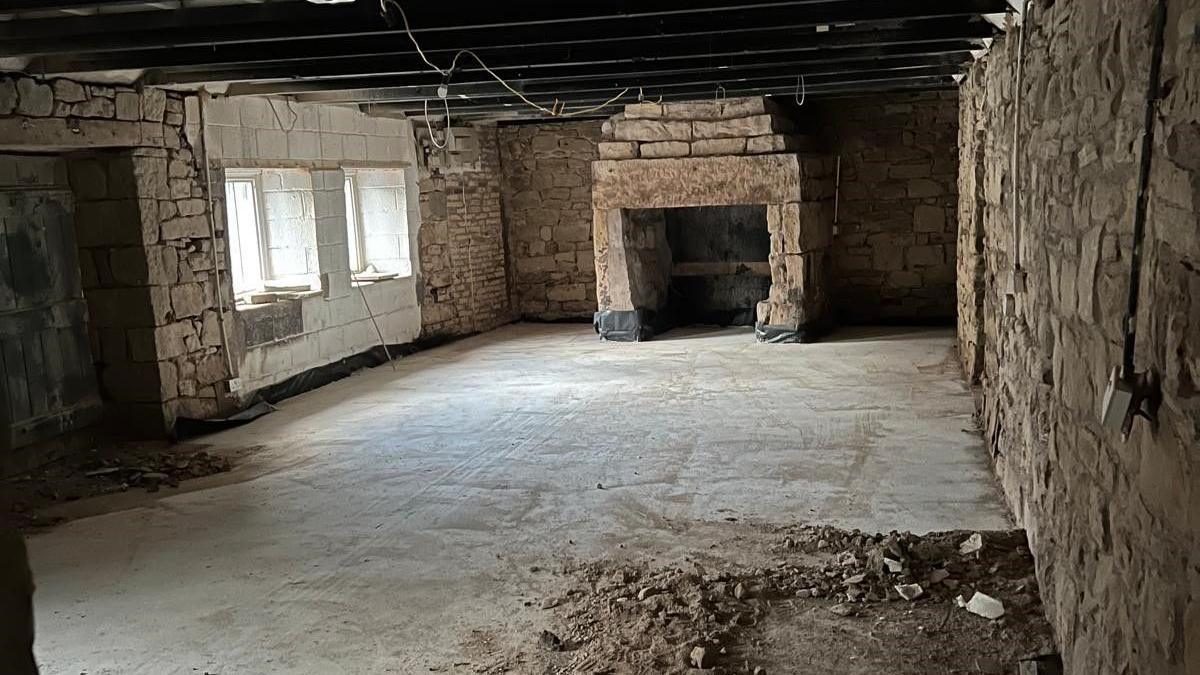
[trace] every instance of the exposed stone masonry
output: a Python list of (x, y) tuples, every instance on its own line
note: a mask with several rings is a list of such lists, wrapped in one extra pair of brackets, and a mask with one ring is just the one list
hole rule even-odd
[(602, 136), (600, 121), (505, 126), (499, 129), (500, 148), (504, 174), (504, 214), (508, 225), (516, 310), (523, 318), (545, 320), (591, 317), (596, 308), (595, 271), (592, 237), (591, 162), (598, 157), (597, 144)]
[(838, 299), (834, 309), (841, 320), (852, 322), (950, 320), (955, 312), (957, 133), (957, 92), (920, 92), (888, 94), (815, 103), (816, 122), (826, 130), (822, 135), (841, 157), (841, 183), (838, 219), (839, 232), (833, 247), (833, 291)]
[(762, 96), (717, 102), (658, 103), (642, 103), (627, 105), (624, 111), (605, 122), (602, 129), (606, 141), (600, 143), (598, 150), (601, 159), (623, 159), (758, 154), (802, 150), (810, 147), (806, 139), (793, 135), (795, 128), (791, 121), (782, 114), (778, 105)]
[[(834, 162), (829, 156), (794, 152), (725, 154), (716, 156), (647, 157), (643, 149), (665, 135), (736, 138), (770, 129), (791, 129), (790, 122), (776, 113), (776, 106), (762, 97), (717, 103), (633, 104), (606, 124), (616, 138), (641, 144), (637, 158), (601, 159), (593, 164), (594, 233), (597, 271), (598, 327), (602, 336), (618, 339), (643, 339), (650, 334), (643, 325), (666, 308), (665, 280), (669, 278), (671, 261), (662, 218), (649, 218), (638, 210), (757, 204), (766, 205), (771, 246), (768, 258), (772, 281), (768, 297), (756, 304), (759, 339), (808, 340), (824, 329), (828, 318), (827, 276), (834, 187)], [(615, 328), (629, 316), (642, 326), (633, 332)]]
[(460, 335), (489, 330), (512, 320), (507, 274), (507, 252), (501, 215), (500, 164), (495, 126), (472, 127), (479, 149), (478, 164), (463, 164), (431, 171), (423, 169), (420, 181), (420, 205), (422, 224), (419, 234), (419, 251), (423, 285), (420, 291), (423, 337)]
[(1139, 418), (1128, 441), (1101, 426), (1098, 411), (1110, 368), (1120, 363), (1147, 76), (1150, 68), (1152, 0), (1100, 0), (1091, 3), (1035, 2), (1024, 58), (1017, 186), (1021, 264), (1027, 282), (1005, 311), (1007, 281), (1017, 260), (1010, 211), (1016, 41), (1011, 33), (971, 70), (962, 90), (961, 129), (960, 338), (966, 372), (980, 377), (985, 434), (1010, 505), (1030, 536), (1047, 610), (1071, 674), (1182, 675), (1200, 672), (1200, 383), (1200, 67), (1195, 38), (1200, 1), (1171, 0), (1161, 80), (1167, 85), (1157, 111), (1137, 331), (1136, 368), (1154, 373), (1162, 383), (1157, 427)]
[[(25, 147), (100, 149), (94, 156), (74, 155), (68, 165), (70, 184), (76, 196), (76, 226), (83, 286), (89, 309), (88, 323), (109, 421), (130, 431), (154, 434), (170, 427), (177, 415), (210, 416), (218, 413), (221, 383), (229, 376), (221, 343), (215, 297), (217, 288), (206, 196), (195, 156), (183, 136), (184, 102), (180, 95), (153, 89), (85, 85), (66, 80), (43, 81), (0, 79), (0, 115), (16, 114), (0, 119), (0, 138), (19, 139)], [(222, 285), (229, 299), (228, 279), (222, 274)]]

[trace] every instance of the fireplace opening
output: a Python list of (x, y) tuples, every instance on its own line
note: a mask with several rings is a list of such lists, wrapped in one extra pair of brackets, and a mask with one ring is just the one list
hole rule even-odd
[(661, 233), (655, 239), (668, 250), (654, 252), (651, 265), (658, 267), (657, 274), (634, 276), (630, 281), (636, 285), (652, 278), (666, 293), (655, 302), (670, 325), (707, 324), (730, 326), (755, 325), (757, 303), (768, 297), (771, 281), (769, 263), (770, 241), (765, 204), (630, 210), (626, 216), (642, 230), (647, 226)]

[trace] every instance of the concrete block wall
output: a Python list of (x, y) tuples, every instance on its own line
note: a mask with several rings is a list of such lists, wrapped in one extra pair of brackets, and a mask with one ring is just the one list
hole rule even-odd
[[(410, 342), (418, 336), (422, 325), (417, 274), (356, 286), (351, 275), (344, 189), (346, 170), (398, 172), (409, 185), (417, 185), (416, 154), (411, 127), (408, 121), (371, 117), (349, 108), (288, 103), (253, 97), (213, 100), (205, 106), (211, 150), (209, 159), (217, 168), (213, 194), (223, 197), (223, 170), (246, 168), (264, 168), (264, 190), (269, 186), (268, 207), (277, 196), (280, 216), (291, 219), (289, 231), (305, 233), (291, 248), (304, 251), (305, 273), (317, 276), (321, 290), (305, 297), (237, 310), (231, 340), (243, 388), (238, 397), (248, 398), (253, 391), (313, 368), (371, 349), (383, 340), (392, 345)], [(411, 247), (422, 225), (417, 206), (410, 202), (393, 206), (406, 209), (408, 243)], [(198, 114), (188, 119), (190, 133), (199, 137)], [(294, 269), (299, 272), (300, 258), (293, 257)], [(381, 214), (370, 211), (374, 223)], [(222, 199), (216, 208), (224, 214)]]
[(429, 338), (462, 335), (489, 330), (514, 320), (508, 278), (508, 251), (501, 209), (501, 168), (495, 125), (455, 128), (458, 145), (470, 146), (472, 159), (478, 147), (478, 162), (452, 163), (423, 168), (420, 183), (419, 205), (422, 223), (419, 240), (422, 285), (419, 290), (421, 301), (422, 335)]
[[(1200, 52), (1196, 48), (1200, 1), (1170, 0), (1161, 80), (1167, 87), (1156, 112), (1137, 332), (1136, 369), (1154, 373), (1162, 384), (1157, 426), (1138, 419), (1128, 440), (1101, 425), (1098, 412), (1110, 368), (1120, 365), (1145, 99), (1151, 56), (1152, 0), (1099, 0), (1089, 3), (1036, 1), (1026, 41), (1016, 177), (1011, 168), (1017, 40), (1010, 35), (972, 68), (961, 90), (962, 147), (960, 255), (969, 259), (959, 270), (960, 345), (967, 371), (978, 375), (986, 437), (1012, 510), (1029, 534), (1045, 602), (1070, 674), (1182, 675), (1200, 672), (1200, 382)], [(1027, 289), (1014, 295), (1013, 312), (1004, 311), (1007, 282), (1019, 254)], [(1020, 234), (1019, 252), (1010, 215), (1015, 179)]]
[(313, 179), (307, 170), (276, 170), (268, 169), (261, 172), (261, 183), (266, 233), (266, 271), (270, 279), (301, 281), (318, 273)]
[(839, 231), (832, 249), (833, 310), (842, 321), (861, 323), (885, 321), (951, 321), (955, 314), (958, 141), (957, 92), (922, 92), (873, 95), (810, 104), (811, 123), (823, 128), (822, 138), (841, 159), (841, 183), (838, 216)]
[(594, 256), (592, 239), (591, 162), (599, 157), (597, 146), (602, 138), (600, 121), (574, 122), (504, 126), (499, 128), (500, 155), (503, 168), (503, 208), (509, 231), (515, 310), (524, 318), (537, 320), (590, 319), (597, 306)]

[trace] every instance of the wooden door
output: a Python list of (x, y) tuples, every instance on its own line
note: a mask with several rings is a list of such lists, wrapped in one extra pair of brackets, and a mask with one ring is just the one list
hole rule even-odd
[[(100, 403), (86, 325), (86, 308), (81, 289), (79, 265), (72, 220), (72, 194), (66, 186), (28, 180), (24, 185), (0, 185), (0, 451), (24, 446), (94, 422), (99, 417)], [(30, 158), (30, 162), (47, 162), (47, 158)]]

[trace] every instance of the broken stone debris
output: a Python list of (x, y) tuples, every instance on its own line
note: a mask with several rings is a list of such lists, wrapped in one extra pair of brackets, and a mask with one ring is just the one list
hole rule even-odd
[(563, 650), (563, 642), (556, 634), (548, 630), (543, 630), (539, 637), (539, 643), (545, 650), (557, 652)]
[(970, 600), (965, 603), (965, 608), (970, 612), (988, 619), (998, 619), (1005, 614), (1004, 604), (999, 600), (981, 592), (977, 592), (972, 595)]
[(981, 550), (983, 546), (983, 541), (982, 536), (979, 532), (974, 533), (960, 544), (959, 549), (960, 553), (964, 555), (969, 555), (977, 552)]
[(696, 668), (704, 669), (709, 666), (709, 661), (707, 657), (707, 650), (701, 646), (696, 646), (690, 652), (689, 657), (691, 664)]
[(695, 668), (691, 653), (698, 647), (705, 649), (705, 670), (714, 673), (750, 673), (754, 666), (739, 646), (741, 636), (782, 605), (797, 609), (795, 602), (811, 602), (847, 620), (869, 614), (871, 603), (902, 601), (925, 603), (952, 602), (958, 582), (974, 593), (984, 590), (993, 599), (1002, 595), (1022, 610), (1014, 595), (1029, 595), (1029, 615), (1041, 618), (1036, 601), (1036, 580), (1030, 573), (1032, 562), (1022, 533), (988, 533), (988, 547), (977, 556), (961, 556), (960, 545), (969, 532), (917, 536), (909, 533), (871, 534), (828, 527), (798, 526), (780, 529), (770, 549), (778, 561), (765, 568), (745, 568), (732, 563), (690, 563), (664, 566), (653, 562), (601, 561), (563, 570), (576, 586), (558, 594), (564, 601), (554, 612), (565, 622), (561, 636), (570, 647), (566, 661), (555, 661), (556, 672), (595, 672), (596, 664), (620, 665), (632, 672), (678, 672), (679, 668)]

